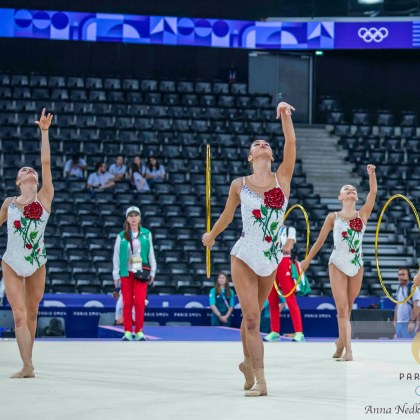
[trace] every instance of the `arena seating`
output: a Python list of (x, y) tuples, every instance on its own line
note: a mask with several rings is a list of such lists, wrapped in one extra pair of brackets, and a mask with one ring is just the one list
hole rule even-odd
[[(143, 224), (152, 230), (159, 271), (151, 293), (207, 293), (214, 283), (205, 279), (205, 255), (200, 238), (205, 229), (205, 183), (204, 168), (206, 143), (212, 145), (212, 212), (214, 221), (223, 209), (231, 180), (249, 172), (246, 158), (252, 138), (259, 135), (271, 141), (277, 161), (281, 160), (283, 140), (280, 123), (275, 120), (275, 110), (270, 96), (248, 94), (247, 84), (231, 84), (215, 81), (146, 80), (91, 77), (68, 77), (45, 75), (0, 74), (0, 109), (1, 167), (0, 190), (3, 197), (14, 195), (17, 168), (25, 164), (40, 168), (39, 139), (34, 122), (43, 106), (56, 117), (50, 132), (53, 175), (56, 192), (46, 236), (48, 259), (47, 291), (56, 292), (108, 292), (113, 289), (112, 270), (112, 254), (115, 237), (122, 227), (126, 207), (136, 203), (143, 211)], [(73, 181), (67, 190), (63, 177), (63, 165), (76, 151), (88, 161), (88, 173), (93, 172), (95, 163), (102, 160), (112, 164), (116, 153), (124, 153), (128, 164), (135, 153), (145, 157), (157, 155), (168, 170), (167, 182), (156, 185), (150, 193), (135, 193), (127, 182), (118, 184), (114, 191), (97, 194), (94, 199), (85, 189), (84, 181)], [(213, 273), (223, 270), (230, 272), (229, 251), (239, 236), (241, 227), (239, 210), (232, 224), (219, 238), (212, 253)], [(301, 202), (309, 210), (327, 211), (306, 181), (301, 163), (298, 159), (293, 180), (291, 204)], [(328, 293), (325, 261), (321, 261), (308, 271), (314, 295)], [(296, 214), (289, 219), (298, 227), (299, 243), (304, 243), (304, 221)], [(2, 241), (0, 252), (4, 253), (5, 241)], [(300, 246), (301, 257), (304, 249)]]

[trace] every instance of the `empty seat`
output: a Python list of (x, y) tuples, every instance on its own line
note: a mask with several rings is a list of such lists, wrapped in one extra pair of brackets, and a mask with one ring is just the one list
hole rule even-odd
[(369, 111), (363, 110), (353, 110), (352, 120), (352, 124), (359, 125), (369, 125), (370, 123), (370, 115)]
[(212, 93), (212, 87), (211, 83), (207, 82), (196, 82), (195, 85), (195, 92), (198, 93), (204, 94), (208, 94)]

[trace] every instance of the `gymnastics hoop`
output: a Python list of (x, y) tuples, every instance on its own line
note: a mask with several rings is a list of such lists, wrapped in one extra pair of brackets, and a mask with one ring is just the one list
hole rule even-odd
[[(309, 252), (310, 234), (310, 227), (309, 218), (307, 213), (304, 207), (299, 204), (295, 204), (286, 211), (283, 221), (284, 224), (289, 214), (296, 208), (300, 209), (304, 216), (306, 224), (306, 247), (305, 258), (307, 257)], [(294, 293), (302, 278), (303, 272), (302, 270), (293, 288), (285, 296), (281, 293), (277, 285), (276, 278), (274, 281), (274, 286), (279, 296), (286, 298), (290, 296), (293, 292)]]
[[(206, 152), (206, 230), (208, 234), (211, 229), (211, 154), (210, 145), (207, 145)], [(211, 257), (210, 248), (206, 246), (206, 270), (207, 278), (211, 278)]]
[(386, 295), (393, 303), (398, 304), (403, 304), (407, 302), (411, 299), (417, 287), (413, 287), (413, 288), (410, 294), (406, 299), (402, 301), (398, 301), (392, 297), (392, 296), (388, 291), (383, 281), (379, 265), (378, 246), (379, 233), (382, 220), (384, 214), (389, 204), (394, 200), (398, 198), (402, 199), (408, 203), (412, 210), (416, 219), (418, 227), (420, 234), (420, 219), (416, 209), (413, 203), (405, 196), (401, 194), (395, 194), (389, 198), (383, 207), (379, 217), (376, 230), (375, 241), (375, 255), (377, 271), (379, 280), (384, 291)]

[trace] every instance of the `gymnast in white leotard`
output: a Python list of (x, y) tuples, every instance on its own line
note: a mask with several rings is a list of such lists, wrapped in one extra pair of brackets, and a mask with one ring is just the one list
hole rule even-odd
[(358, 273), (359, 269), (363, 267), (363, 258), (362, 245), (363, 237), (366, 227), (366, 226), (358, 211), (357, 210), (356, 217), (351, 220), (346, 220), (339, 216), (337, 212), (334, 213), (335, 215), (333, 231), (334, 247), (328, 263), (333, 264), (341, 271), (349, 277), (353, 277)]
[(231, 269), (232, 279), (240, 302), (243, 315), (241, 326), (241, 333), (244, 355), (244, 361), (240, 363), (239, 368), (245, 377), (245, 396), (267, 396), (267, 391), (263, 363), (263, 345), (259, 328), (262, 308), (273, 286), (277, 267), (282, 258), (280, 235), (290, 192), (290, 185), (296, 158), (296, 143), (291, 114), (294, 108), (282, 101), (277, 108), (277, 118), (281, 118), (285, 142), (282, 162), (276, 172), (272, 173), (273, 152), (269, 143), (264, 140), (255, 140), (251, 145), (248, 158), (254, 173), (247, 177), (236, 179), (232, 182), (225, 209), (209, 233), (203, 234), (203, 245), (212, 247), (217, 236), (226, 229), (233, 219), (237, 206), (241, 205), (243, 228), (241, 236), (231, 251)]
[(367, 196), (366, 201), (359, 211), (355, 210), (358, 197), (356, 188), (350, 185), (343, 186), (338, 197), (342, 204), (341, 212), (330, 213), (327, 217), (317, 240), (312, 247), (306, 259), (301, 262), (301, 268), (305, 271), (324, 243), (330, 231), (333, 230), (334, 246), (329, 262), (329, 274), (332, 293), (336, 304), (338, 319), (339, 337), (336, 343), (337, 348), (333, 357), (339, 361), (353, 361), (351, 346), (351, 334), (350, 317), (353, 304), (360, 291), (363, 278), (363, 262), (362, 243), (366, 225), (374, 206), (377, 190), (377, 184), (374, 165), (367, 165), (367, 171), (369, 178), (370, 190)]
[(7, 247), (2, 259), (6, 263), (10, 266), (18, 276), (25, 277), (29, 277), (35, 273), (47, 260), (44, 242), (44, 233), (50, 213), (43, 207), (36, 194), (33, 202), (23, 207), (18, 204), (15, 196), (8, 206), (7, 215)]
[(35, 376), (32, 360), (32, 351), (36, 332), (38, 308), (44, 292), (46, 276), (46, 251), (44, 243), (44, 232), (51, 210), (51, 206), (54, 194), (50, 163), (50, 149), (48, 131), (53, 118), (51, 114), (45, 115), (45, 108), (39, 120), (35, 122), (41, 130), (42, 187), (38, 193), (39, 176), (36, 170), (30, 167), (24, 167), (19, 170), (16, 179), (16, 185), (20, 192), (20, 196), (6, 198), (0, 209), (0, 226), (7, 221), (7, 248), (2, 260), (2, 269), (5, 288), (8, 301), (12, 309), (15, 326), (15, 333), (23, 366), (21, 370), (10, 377), (15, 378), (31, 378)]
[[(243, 229), (241, 236), (232, 249), (231, 254), (245, 262), (258, 276), (268, 276), (276, 270), (278, 265), (282, 258), (280, 239), (280, 232), (283, 226), (284, 215), (287, 207), (288, 201), (281, 188), (276, 175), (275, 180), (276, 184), (275, 188), (267, 192), (264, 197), (256, 193), (247, 186), (245, 177), (243, 177), (243, 185), (240, 192), (241, 212), (242, 217)], [(266, 197), (274, 196), (275, 193), (279, 199), (276, 208), (269, 207)]]

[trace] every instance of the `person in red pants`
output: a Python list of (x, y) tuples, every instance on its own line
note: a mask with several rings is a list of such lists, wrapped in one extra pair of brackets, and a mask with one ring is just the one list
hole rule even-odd
[[(286, 296), (294, 286), (295, 282), (292, 276), (291, 264), (293, 263), (292, 255), (292, 250), (296, 242), (296, 230), (292, 227), (284, 227), (280, 237), (282, 245), (283, 258), (279, 264), (276, 275), (276, 282), (282, 294)], [(268, 298), (270, 311), (271, 331), (264, 339), (266, 341), (274, 341), (279, 339), (280, 335), (280, 321), (279, 296), (274, 286), (273, 287)], [(285, 299), (289, 310), (295, 332), (293, 340), (299, 342), (304, 341), (304, 337), (300, 310), (297, 301), (295, 292)]]
[[(116, 288), (120, 283), (123, 303), (124, 341), (144, 341), (143, 325), (147, 291), (147, 286), (154, 281), (156, 270), (156, 261), (153, 247), (151, 231), (141, 226), (141, 213), (139, 207), (133, 206), (126, 209), (126, 220), (124, 224), (124, 230), (118, 234), (115, 244), (113, 259), (113, 276)], [(135, 334), (133, 338), (133, 318), (132, 311), (134, 306), (135, 310)]]

